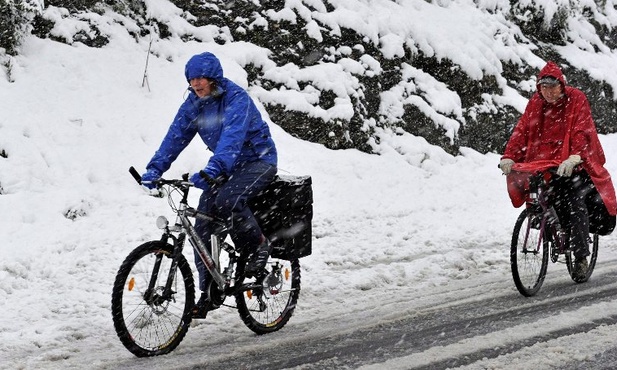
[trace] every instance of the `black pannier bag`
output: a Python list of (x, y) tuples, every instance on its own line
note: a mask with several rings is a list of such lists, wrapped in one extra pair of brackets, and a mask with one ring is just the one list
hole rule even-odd
[(594, 234), (596, 233), (600, 235), (607, 235), (611, 234), (615, 227), (616, 223), (616, 216), (610, 215), (600, 195), (595, 188), (588, 194), (588, 195), (585, 201), (588, 209), (590, 233)]
[(310, 176), (299, 176), (277, 175), (270, 185), (249, 201), (249, 207), (253, 212), (264, 234), (271, 241), (273, 248), (272, 257), (289, 260), (307, 256), (312, 253), (312, 222), (313, 210), (312, 181)]

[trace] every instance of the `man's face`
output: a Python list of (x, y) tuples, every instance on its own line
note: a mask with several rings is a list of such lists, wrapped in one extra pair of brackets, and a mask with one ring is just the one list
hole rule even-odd
[(563, 94), (563, 90), (562, 85), (559, 83), (554, 85), (548, 84), (540, 84), (540, 91), (545, 100), (550, 104), (553, 104), (559, 100)]
[(191, 87), (198, 97), (201, 98), (210, 95), (211, 91), (211, 82), (208, 78), (198, 77), (200, 78), (195, 78), (190, 80), (189, 82)]

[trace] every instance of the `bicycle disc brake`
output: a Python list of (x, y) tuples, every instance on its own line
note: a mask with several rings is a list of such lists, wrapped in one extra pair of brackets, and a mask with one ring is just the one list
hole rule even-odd
[(274, 295), (278, 294), (281, 290), (283, 285), (283, 279), (282, 272), (280, 266), (277, 265), (273, 267), (271, 272), (267, 275), (263, 281), (264, 290), (266, 290), (271, 294), (269, 295)]

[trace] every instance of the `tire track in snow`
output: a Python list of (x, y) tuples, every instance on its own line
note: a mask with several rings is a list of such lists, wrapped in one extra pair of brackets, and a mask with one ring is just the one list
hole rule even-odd
[[(341, 322), (335, 322), (326, 316), (322, 322), (306, 325), (304, 334), (290, 333), (279, 338), (267, 338), (262, 345), (252, 345), (242, 349), (234, 348), (233, 356), (211, 357), (203, 364), (192, 364), (191, 368), (223, 369), (231, 367), (247, 369), (348, 369), (413, 369), (418, 368), (443, 369), (461, 366), (471, 368), (487, 368), (481, 364), (494, 360), (488, 368), (499, 368), (502, 359), (508, 363), (507, 356), (543, 343), (559, 345), (555, 338), (568, 338), (617, 323), (617, 302), (612, 298), (617, 296), (617, 283), (615, 283), (614, 260), (610, 265), (602, 261), (592, 280), (586, 284), (576, 285), (568, 278), (564, 268), (550, 271), (544, 286), (536, 298), (523, 298), (513, 287), (512, 281), (495, 281), (494, 276), (460, 282), (438, 292), (433, 291), (427, 295), (414, 297), (410, 293), (396, 303), (397, 292), (391, 292), (390, 299), (381, 300), (376, 296), (375, 306), (363, 312), (350, 310), (351, 317), (339, 317)], [(548, 362), (566, 364), (573, 356), (565, 351), (567, 355), (558, 360), (554, 355)], [(606, 346), (596, 346), (597, 352), (587, 351), (586, 355), (603, 352)]]

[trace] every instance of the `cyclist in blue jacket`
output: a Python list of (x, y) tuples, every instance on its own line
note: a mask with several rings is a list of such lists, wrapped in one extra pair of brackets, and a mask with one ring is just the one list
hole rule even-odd
[[(203, 190), (198, 206), (199, 210), (225, 218), (230, 224), (230, 233), (236, 247), (251, 254), (245, 272), (250, 276), (263, 269), (271, 251), (270, 243), (263, 234), (255, 218), (247, 205), (247, 201), (270, 183), (277, 172), (277, 152), (268, 127), (251, 98), (245, 90), (224, 76), (222, 67), (216, 55), (206, 52), (194, 56), (186, 63), (185, 76), (189, 84), (189, 95), (180, 107), (162, 143), (146, 167), (147, 172), (141, 176), (143, 184), (150, 187), (149, 182), (160, 178), (197, 133), (213, 153), (203, 170), (212, 179), (224, 177), (228, 180), (223, 185), (211, 188), (207, 181), (201, 177), (198, 170), (189, 180)], [(207, 312), (218, 307), (207, 297), (212, 279), (199, 256), (195, 255), (196, 265), (199, 272), (201, 296), (193, 311), (194, 318), (205, 318)], [(203, 240), (209, 246), (211, 231), (207, 222), (197, 220), (195, 226)]]

